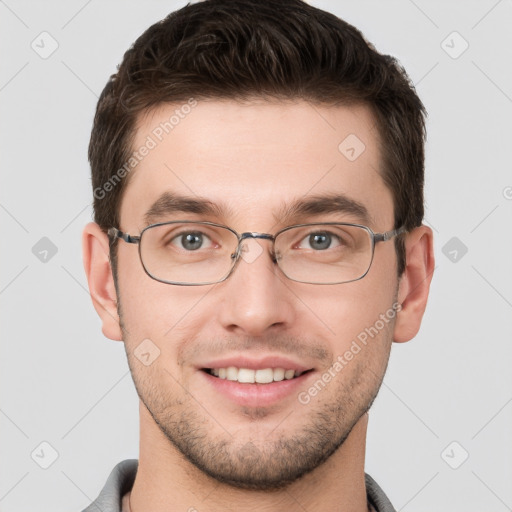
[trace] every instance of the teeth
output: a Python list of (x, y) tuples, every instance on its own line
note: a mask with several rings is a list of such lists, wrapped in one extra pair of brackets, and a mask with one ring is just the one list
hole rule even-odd
[(238, 369), (235, 367), (228, 367), (226, 370), (226, 376), (227, 380), (234, 381), (238, 379)]
[(285, 380), (289, 380), (302, 374), (302, 372), (290, 369), (286, 370), (283, 368), (268, 368), (255, 370), (244, 368), (237, 368), (232, 366), (225, 368), (217, 368), (211, 369), (211, 373), (219, 378), (233, 381), (237, 381), (241, 383), (258, 383), (263, 384)]
[[(260, 383), (270, 383), (274, 381), (274, 373), (273, 369), (268, 368), (266, 369), (260, 369), (255, 371), (255, 382)], [(240, 372), (242, 371), (241, 369)]]
[(238, 382), (243, 383), (255, 383), (255, 376), (256, 372), (255, 371), (250, 369), (240, 368), (238, 371)]
[(295, 374), (294, 370), (286, 370), (284, 376), (285, 379), (292, 379), (295, 375)]
[(273, 370), (273, 380), (277, 381), (281, 381), (284, 379), (285, 375), (285, 370), (282, 368), (277, 368)]

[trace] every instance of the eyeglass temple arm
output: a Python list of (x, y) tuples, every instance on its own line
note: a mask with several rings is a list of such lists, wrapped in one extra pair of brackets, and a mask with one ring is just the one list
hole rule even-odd
[(400, 228), (383, 233), (375, 234), (375, 243), (380, 242), (386, 241), (407, 231), (408, 230), (404, 227), (406, 226), (401, 226)]
[(122, 239), (126, 242), (135, 244), (139, 243), (140, 239), (140, 236), (132, 236), (126, 233), (121, 232), (121, 231), (114, 227), (113, 227), (108, 230), (108, 235), (113, 237), (117, 239), (117, 238), (121, 238)]

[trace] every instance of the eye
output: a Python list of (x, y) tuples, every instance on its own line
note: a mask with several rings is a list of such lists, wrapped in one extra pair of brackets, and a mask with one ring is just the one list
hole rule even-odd
[(199, 249), (212, 248), (212, 243), (209, 237), (203, 233), (198, 231), (190, 231), (181, 233), (170, 240), (170, 244), (177, 245), (180, 249), (184, 249), (187, 251), (195, 251)]
[(320, 251), (332, 248), (337, 246), (342, 245), (342, 240), (336, 235), (332, 233), (325, 231), (320, 232), (316, 232), (308, 234), (299, 244), (299, 248), (311, 249)]

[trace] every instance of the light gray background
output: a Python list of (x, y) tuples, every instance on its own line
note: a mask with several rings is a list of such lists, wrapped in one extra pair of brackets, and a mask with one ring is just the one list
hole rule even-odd
[[(380, 51), (397, 56), (410, 74), (429, 113), (426, 173), (427, 222), (434, 229), (437, 265), (422, 330), (414, 341), (393, 347), (388, 374), (370, 415), (366, 470), (381, 484), (398, 511), (512, 511), (512, 407), (511, 340), (512, 284), (511, 261), (512, 180), (511, 165), (512, 125), (512, 1), (312, 1), (355, 24)], [(1, 430), (0, 511), (7, 512), (34, 510), (79, 511), (96, 497), (115, 463), (138, 455), (138, 400), (130, 377), (122, 344), (105, 339), (88, 293), (81, 255), (81, 230), (91, 219), (92, 194), (86, 152), (97, 97), (132, 41), (147, 27), (185, 3), (172, 1), (46, 1), (0, 0), (0, 35), (3, 54), (0, 75), (2, 182), (0, 193), (0, 218), (3, 243), (0, 288), (2, 338), (0, 426)], [(31, 250), (45, 236), (58, 248), (45, 264)], [(33, 40), (41, 52), (52, 47), (45, 30), (58, 42), (58, 49), (45, 60), (30, 47)], [(46, 470), (39, 465), (51, 462), (52, 448), (58, 452), (58, 459)], [(465, 39), (469, 48), (455, 59)], [(461, 243), (468, 249), (462, 256)]]

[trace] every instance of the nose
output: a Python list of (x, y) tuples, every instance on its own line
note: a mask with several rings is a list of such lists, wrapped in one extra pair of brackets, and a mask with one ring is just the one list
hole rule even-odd
[(218, 289), (221, 296), (218, 312), (219, 318), (224, 329), (236, 334), (255, 337), (285, 329), (293, 325), (295, 319), (294, 296), (290, 289), (290, 285), (275, 264), (270, 250), (271, 240), (248, 238), (242, 242), (240, 257), (232, 273), (227, 280), (219, 284)]

